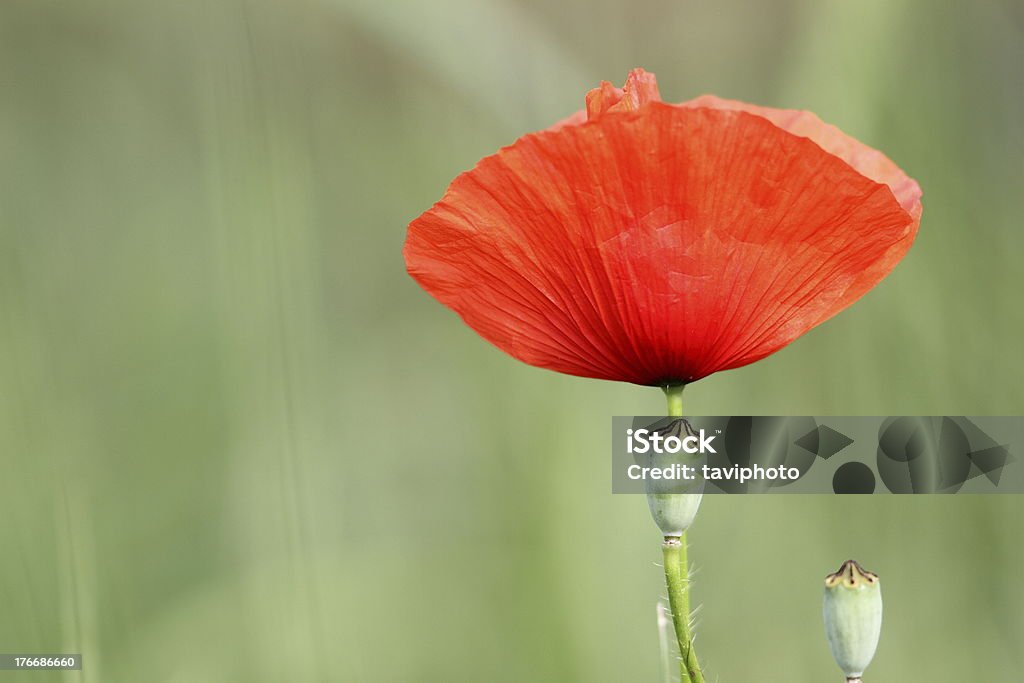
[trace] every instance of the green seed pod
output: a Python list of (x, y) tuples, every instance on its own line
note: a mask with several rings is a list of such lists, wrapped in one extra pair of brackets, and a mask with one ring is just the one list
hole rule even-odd
[(657, 493), (649, 492), (646, 497), (653, 518), (665, 537), (679, 537), (687, 530), (694, 520), (702, 498), (702, 494)]
[(826, 576), (823, 605), (823, 612), (826, 634), (833, 655), (840, 668), (850, 680), (858, 680), (874, 656), (879, 641), (882, 617), (882, 603), (879, 576), (865, 570), (855, 560), (847, 560), (837, 572)]
[[(681, 479), (645, 479), (645, 486), (649, 508), (653, 518), (665, 537), (679, 537), (688, 529), (694, 519), (702, 499), (703, 481), (690, 481)], [(699, 466), (700, 458), (687, 452), (666, 453), (650, 453), (635, 456), (637, 463), (643, 466), (661, 468), (674, 468), (680, 465)], [(669, 418), (669, 422), (653, 425), (651, 429), (664, 437), (672, 436), (678, 438), (698, 435), (687, 420), (680, 418)]]

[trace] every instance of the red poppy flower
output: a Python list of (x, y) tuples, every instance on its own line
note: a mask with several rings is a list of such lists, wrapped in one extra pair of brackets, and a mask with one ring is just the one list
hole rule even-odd
[(409, 272), (427, 292), (458, 313), (481, 336), (523, 362), (569, 374), (649, 385), (694, 381), (712, 373), (748, 364), (771, 354), (853, 303), (886, 276), (909, 249), (921, 218), (920, 188), (891, 161), (807, 112), (772, 109), (706, 96), (676, 106), (661, 102), (654, 76), (637, 68), (621, 90), (606, 82), (586, 95), (586, 108), (546, 130), (526, 135), (456, 178), (440, 201), (410, 224), (404, 254)]

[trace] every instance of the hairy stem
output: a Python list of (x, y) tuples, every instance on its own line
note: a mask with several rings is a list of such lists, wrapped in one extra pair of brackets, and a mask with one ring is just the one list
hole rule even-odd
[[(663, 545), (664, 569), (673, 624), (681, 656), (680, 663), (680, 678), (682, 683), (705, 683), (698, 662), (690, 626), (690, 598), (689, 593), (690, 583), (688, 565), (686, 537), (685, 531), (680, 537), (666, 536)], [(682, 393), (684, 384), (665, 386), (668, 414), (672, 417), (682, 417)]]
[(681, 538), (666, 537), (663, 547), (664, 568), (673, 623), (681, 656), (680, 665), (680, 678), (683, 683), (704, 683), (704, 678), (699, 666), (690, 628), (689, 583), (685, 534)]
[(671, 654), (669, 630), (671, 621), (669, 609), (660, 599), (657, 603), (657, 622), (659, 638), (659, 651), (661, 655), (661, 679), (662, 683), (672, 683), (674, 678), (673, 669), (671, 662)]

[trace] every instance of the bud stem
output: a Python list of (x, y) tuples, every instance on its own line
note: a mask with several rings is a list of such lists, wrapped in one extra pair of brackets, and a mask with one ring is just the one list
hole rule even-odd
[[(686, 532), (679, 536), (665, 536), (663, 546), (664, 569), (673, 624), (681, 657), (680, 664), (680, 683), (706, 683), (698, 663), (690, 629), (690, 603), (689, 590), (690, 584), (687, 553)], [(667, 401), (668, 417), (683, 417), (682, 400), (683, 384), (664, 386)]]

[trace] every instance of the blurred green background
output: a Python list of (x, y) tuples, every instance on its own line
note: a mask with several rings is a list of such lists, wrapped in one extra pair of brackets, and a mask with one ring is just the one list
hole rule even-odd
[[(861, 302), (770, 359), (704, 380), (687, 390), (686, 409), (693, 414), (1021, 414), (1024, 214), (1024, 11), (1018, 1), (626, 2), (603, 0), (333, 0), (168, 2), (4, 0), (0, 19), (0, 652), (83, 652), (82, 673), (0, 673), (0, 681), (658, 681), (655, 601), (663, 594), (659, 540), (641, 497), (609, 495), (608, 415), (661, 412), (658, 390), (565, 377), (521, 365), (488, 345), (415, 286), (400, 259), (406, 224), (438, 198), (452, 177), (494, 150), (581, 107), (585, 91), (604, 78), (620, 83), (633, 65), (657, 72), (665, 99), (679, 101), (707, 92), (768, 105), (807, 108), (888, 154), (923, 185), (925, 213), (917, 244), (893, 274)], [(1024, 499), (1014, 496), (840, 498), (779, 496), (708, 498), (691, 533), (701, 657), (714, 681), (840, 681), (820, 624), (821, 578), (850, 556), (882, 574), (886, 626), (868, 681), (1020, 681), (1024, 675)]]

